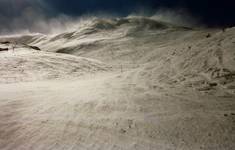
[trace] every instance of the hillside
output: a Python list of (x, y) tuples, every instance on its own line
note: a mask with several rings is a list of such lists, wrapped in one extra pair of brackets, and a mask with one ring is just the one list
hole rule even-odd
[[(178, 150), (230, 150), (234, 148), (235, 132), (234, 128), (235, 119), (235, 28), (229, 28), (224, 31), (220, 29), (195, 29), (174, 25), (143, 17), (129, 17), (113, 19), (100, 19), (96, 18), (85, 22), (80, 22), (79, 28), (73, 30), (51, 35), (34, 34), (30, 35), (6, 36), (0, 38), (0, 42), (9, 41), (10, 45), (0, 44), (2, 48), (17, 43), (14, 52), (11, 48), (7, 51), (0, 52), (0, 144), (0, 149), (9, 150), (15, 149), (19, 150), (84, 149), (94, 150), (103, 149), (117, 150), (121, 149)], [(24, 46), (29, 45), (39, 47), (41, 52)]]

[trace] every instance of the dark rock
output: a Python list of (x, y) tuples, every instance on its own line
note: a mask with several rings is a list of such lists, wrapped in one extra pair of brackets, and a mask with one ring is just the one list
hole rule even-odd
[(35, 50), (41, 51), (41, 49), (39, 47), (35, 46), (28, 46), (31, 48)]
[(7, 41), (3, 41), (5, 42), (0, 42), (2, 44), (11, 44), (11, 42)]
[(6, 48), (0, 48), (0, 51), (8, 51), (10, 49)]
[(206, 38), (210, 38), (211, 36), (210, 32), (209, 34), (206, 35)]
[(154, 84), (153, 89), (157, 89), (158, 87), (159, 86), (155, 85)]
[(209, 83), (209, 86), (214, 87), (218, 85), (217, 83)]
[(119, 131), (123, 134), (125, 134), (127, 131), (123, 129), (122, 129)]

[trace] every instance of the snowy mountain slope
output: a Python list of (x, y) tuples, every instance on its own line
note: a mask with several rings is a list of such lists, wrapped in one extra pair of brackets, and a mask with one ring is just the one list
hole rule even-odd
[(106, 65), (98, 61), (90, 59), (79, 57), (75, 57), (67, 55), (54, 54), (42, 52), (33, 52), (29, 50), (23, 50), (17, 49), (18, 52), (9, 52), (1, 53), (0, 58), (0, 75), (1, 77), (0, 82), (5, 83), (10, 83), (30, 81), (36, 81), (49, 79), (64, 78), (69, 77), (67, 76), (73, 77), (77, 77), (81, 76), (85, 74), (89, 74), (99, 72), (108, 71), (110, 68)]
[[(221, 30), (216, 30), (200, 29), (195, 30), (187, 28), (175, 26), (170, 24), (160, 22), (146, 18), (136, 18), (108, 19), (95, 19), (83, 29), (68, 33), (64, 33), (51, 37), (47, 37), (47, 40), (39, 42), (30, 40), (27, 43), (39, 46), (44, 50), (53, 52), (64, 53), (96, 59), (103, 61), (118, 67), (118, 68), (127, 66), (128, 68), (137, 66), (142, 68), (148, 72), (152, 71), (152, 74), (146, 74), (148, 80), (150, 75), (153, 81), (162, 81), (165, 77), (167, 82), (177, 82), (183, 79), (185, 84), (198, 84), (200, 81), (199, 89), (203, 88), (207, 89), (210, 84), (218, 84), (222, 87), (226, 86), (233, 87), (234, 85), (233, 79), (234, 79), (235, 64), (234, 59), (234, 28), (228, 29), (226, 33)], [(160, 78), (159, 80), (156, 76)]]
[(8, 150), (15, 149), (20, 150), (71, 149), (88, 150), (104, 149), (111, 150), (116, 149), (183, 150), (196, 150), (200, 149), (209, 150), (233, 150), (235, 136), (234, 132), (235, 114), (235, 28), (231, 28), (224, 31), (219, 29), (191, 29), (157, 21), (149, 18), (137, 17), (114, 19), (91, 19), (78, 29), (54, 35), (25, 35), (6, 37), (1, 37), (0, 41), (8, 41), (40, 47), (41, 51), (25, 48), (16, 48), (14, 52), (0, 52), (0, 87), (0, 149)]

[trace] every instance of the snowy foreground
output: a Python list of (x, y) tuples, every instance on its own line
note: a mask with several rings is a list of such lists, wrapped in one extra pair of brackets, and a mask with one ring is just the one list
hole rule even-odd
[[(235, 145), (235, 28), (229, 28), (224, 31), (217, 29), (193, 29), (175, 26), (146, 18), (126, 18), (109, 20), (103, 19), (94, 19), (76, 30), (55, 35), (28, 35), (5, 37), (0, 38), (0, 42), (13, 41), (19, 44), (13, 53), (12, 50), (0, 52), (0, 150), (7, 150), (133, 150), (233, 150)], [(38, 51), (23, 47), (21, 43), (40, 47), (43, 51)], [(0, 44), (1, 49), (8, 45)]]

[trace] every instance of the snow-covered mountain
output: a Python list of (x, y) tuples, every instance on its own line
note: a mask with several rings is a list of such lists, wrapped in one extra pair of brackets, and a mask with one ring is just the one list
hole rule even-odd
[[(235, 96), (235, 28), (221, 29), (195, 29), (179, 26), (145, 17), (128, 17), (113, 19), (91, 19), (80, 23), (77, 28), (55, 34), (45, 35), (41, 34), (6, 36), (0, 38), (0, 48), (8, 47), (9, 51), (0, 51), (0, 84), (1, 88), (0, 95), (0, 149), (117, 149), (144, 149), (177, 150), (188, 149), (192, 150), (205, 149), (231, 150), (234, 146)], [(36, 51), (32, 46), (38, 47), (42, 51)], [(16, 47), (13, 52), (12, 45)]]

